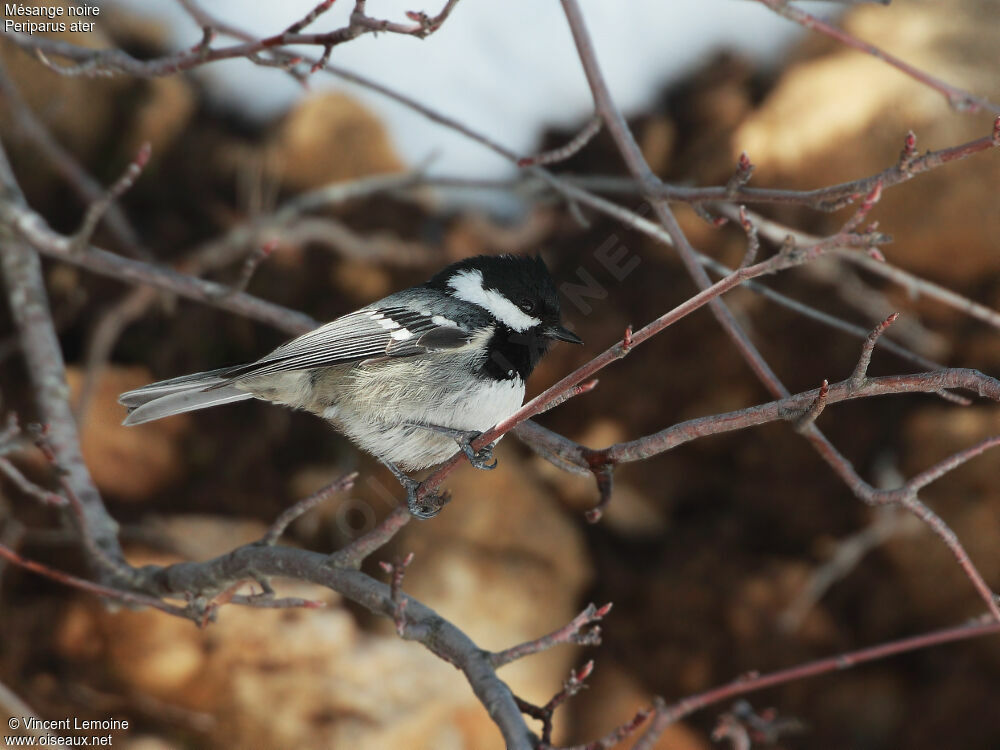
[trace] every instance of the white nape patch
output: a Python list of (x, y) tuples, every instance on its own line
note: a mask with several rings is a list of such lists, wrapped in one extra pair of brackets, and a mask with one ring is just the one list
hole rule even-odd
[(412, 332), (405, 328), (401, 328), (398, 330), (394, 330), (390, 335), (392, 339), (399, 341), (407, 340), (413, 336)]
[(443, 316), (439, 315), (433, 315), (431, 318), (433, 324), (439, 326), (458, 327), (458, 324), (454, 321)]
[(501, 322), (518, 332), (523, 332), (540, 323), (539, 319), (526, 314), (507, 298), (497, 291), (484, 289), (482, 272), (478, 270), (464, 270), (454, 275), (447, 283), (454, 291), (454, 296), (467, 302), (475, 304), (485, 309)]

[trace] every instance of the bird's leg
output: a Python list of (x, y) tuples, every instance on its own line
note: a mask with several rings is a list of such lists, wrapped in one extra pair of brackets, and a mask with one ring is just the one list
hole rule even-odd
[(421, 499), (417, 494), (422, 482), (414, 480), (393, 464), (387, 461), (381, 461), (394, 475), (407, 492), (407, 504), (409, 512), (415, 517), (422, 520), (430, 519), (437, 515), (450, 500), (448, 493), (433, 493)]
[(475, 430), (463, 430), (425, 423), (409, 422), (414, 426), (438, 432), (452, 437), (466, 456), (472, 466), (478, 469), (491, 470), (497, 466), (497, 460), (493, 458), (493, 448), (495, 443), (486, 446), (478, 451), (473, 450), (471, 443), (483, 434)]

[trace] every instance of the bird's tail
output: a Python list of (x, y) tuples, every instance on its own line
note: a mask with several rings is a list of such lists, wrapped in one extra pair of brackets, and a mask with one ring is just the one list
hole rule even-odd
[(252, 398), (252, 394), (237, 388), (226, 375), (232, 368), (223, 369), (193, 374), (155, 383), (119, 395), (119, 402), (130, 410), (123, 424), (129, 426), (136, 425), (173, 415)]

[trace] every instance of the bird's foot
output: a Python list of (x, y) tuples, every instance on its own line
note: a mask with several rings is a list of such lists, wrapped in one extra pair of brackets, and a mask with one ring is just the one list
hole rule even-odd
[(404, 484), (407, 494), (407, 504), (409, 512), (417, 519), (426, 520), (435, 517), (451, 499), (449, 492), (432, 492), (423, 497), (419, 497), (419, 490), (422, 483), (408, 478)]
[(383, 461), (407, 492), (407, 506), (410, 513), (417, 519), (426, 520), (435, 517), (450, 500), (450, 492), (431, 492), (420, 498), (419, 491), (422, 483), (409, 477), (401, 470), (391, 463)]
[(463, 430), (436, 425), (420, 423), (410, 423), (416, 426), (435, 431), (449, 436), (454, 439), (473, 467), (483, 470), (491, 470), (496, 468), (498, 462), (493, 456), (493, 450), (495, 443), (485, 446), (477, 451), (473, 449), (472, 443), (484, 433), (474, 430)]

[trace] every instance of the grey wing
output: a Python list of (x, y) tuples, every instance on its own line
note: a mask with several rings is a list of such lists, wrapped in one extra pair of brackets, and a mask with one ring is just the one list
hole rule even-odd
[(402, 307), (369, 307), (344, 316), (286, 343), (256, 362), (232, 368), (224, 372), (227, 380), (264, 375), (286, 371), (311, 369), (416, 355), (464, 346), (469, 343), (474, 332), (459, 327), (439, 317)]

